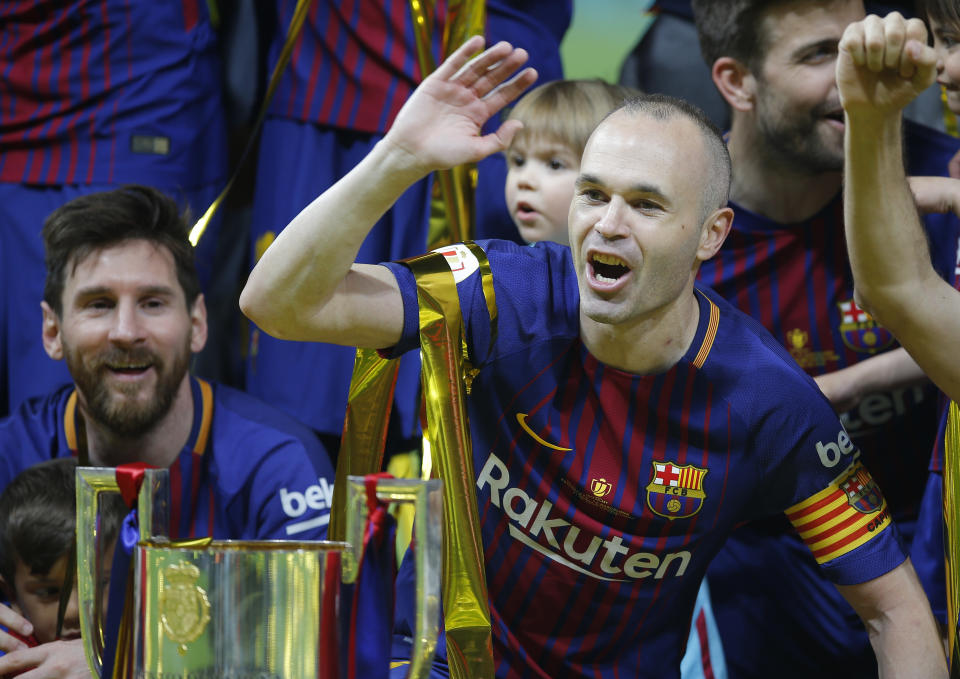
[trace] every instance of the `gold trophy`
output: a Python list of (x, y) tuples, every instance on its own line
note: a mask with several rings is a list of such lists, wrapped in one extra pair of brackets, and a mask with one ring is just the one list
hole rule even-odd
[[(363, 477), (349, 477), (347, 542), (285, 541), (196, 540), (172, 542), (167, 538), (168, 470), (147, 469), (138, 496), (139, 538), (133, 551), (123, 618), (112, 677), (181, 679), (215, 677), (256, 677), (266, 679), (335, 679), (347, 660), (336, 656), (339, 642), (340, 583), (354, 581), (362, 555), (367, 509)], [(380, 479), (376, 487), (377, 496), (386, 501), (411, 503), (416, 507), (415, 528), (418, 541), (416, 635), (408, 677), (427, 677), (436, 642), (439, 618), (440, 522), (442, 503), (439, 481)], [(77, 564), (81, 630), (85, 652), (93, 677), (104, 676), (105, 633), (100, 560), (97, 509), (101, 492), (119, 492), (114, 468), (77, 468)]]

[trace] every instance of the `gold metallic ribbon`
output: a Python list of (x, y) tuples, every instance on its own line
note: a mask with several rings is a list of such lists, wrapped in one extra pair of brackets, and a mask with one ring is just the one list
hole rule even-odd
[(955, 401), (950, 403), (944, 449), (943, 472), (943, 512), (944, 524), (948, 627), (948, 637), (951, 679), (960, 678), (960, 638), (958, 636), (958, 615), (960, 615), (960, 494), (960, 425), (960, 409)]
[[(473, 197), (477, 179), (476, 164), (466, 164), (435, 173), (436, 182), (433, 186), (427, 244), (428, 251), (452, 243), (465, 241), (473, 237)], [(441, 58), (445, 58), (470, 36), (483, 34), (486, 20), (485, 4), (484, 0), (446, 0), (446, 16), (440, 48)], [(436, 0), (410, 0), (411, 14), (413, 18), (418, 60), (422, 76), (425, 77), (437, 67), (432, 52), (433, 46), (432, 28), (436, 26)]]
[(450, 674), (455, 679), (493, 677), (494, 670), (490, 619), (479, 516), (475, 490), (475, 476), (466, 404), (463, 358), (463, 329), (457, 290), (450, 267), (442, 253), (433, 253), (406, 261), (417, 279), (424, 396), (428, 425), (426, 434), (439, 477), (443, 482), (444, 511), (443, 556), (443, 594), (447, 651)]
[(189, 235), (189, 239), (192, 245), (196, 246), (214, 216), (234, 184), (253, 145), (258, 136), (258, 132), (265, 118), (268, 108), (301, 30), (312, 0), (298, 0), (292, 17), (281, 53), (271, 75), (268, 88), (246, 145), (234, 171), (224, 188), (192, 228)]
[[(450, 267), (442, 253), (433, 253), (406, 261), (417, 281), (424, 393), (427, 421), (427, 436), (443, 486), (444, 516), (443, 596), (450, 672), (454, 679), (493, 677), (492, 640), (468, 418), (465, 399), (476, 371), (467, 359), (457, 289)], [(337, 469), (337, 485), (348, 473), (358, 475), (379, 471), (393, 389), (397, 361), (386, 361), (370, 350), (359, 350), (348, 405), (348, 411)], [(469, 242), (464, 245), (476, 256), (491, 327), (491, 346), (496, 338), (496, 302), (489, 263), (481, 247)], [(336, 485), (330, 527), (330, 539), (340, 539), (334, 531), (345, 527), (345, 500), (339, 502)]]
[(381, 471), (387, 431), (399, 364), (398, 360), (382, 359), (374, 349), (357, 349), (354, 368), (349, 390), (348, 401), (336, 471), (328, 539), (336, 541), (346, 541), (346, 520), (347, 476), (363, 476)]

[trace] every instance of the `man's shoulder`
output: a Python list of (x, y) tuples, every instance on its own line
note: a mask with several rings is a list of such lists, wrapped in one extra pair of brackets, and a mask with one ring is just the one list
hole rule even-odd
[(819, 391), (811, 377), (807, 375), (782, 344), (776, 340), (760, 322), (735, 307), (709, 287), (700, 285), (696, 289), (717, 308), (718, 315), (715, 339), (703, 368), (728, 384), (730, 390), (742, 393), (742, 397), (754, 398), (769, 402), (778, 394), (793, 393), (795, 397), (801, 397), (808, 391), (810, 397), (820, 398)]
[(70, 454), (63, 439), (62, 427), (66, 405), (71, 394), (74, 390), (73, 385), (67, 385), (51, 393), (29, 399), (16, 408), (12, 413), (0, 420), (0, 488), (4, 487), (15, 475), (27, 467), (40, 461)]
[(11, 413), (0, 420), (0, 450), (4, 455), (15, 452), (11, 446), (16, 443), (22, 446), (31, 443), (49, 440), (55, 442), (62, 427), (64, 411), (70, 396), (74, 390), (73, 385), (66, 385), (54, 391), (44, 395), (31, 398), (22, 403)]
[(249, 394), (223, 384), (209, 381), (214, 394), (213, 427), (213, 445), (217, 446), (226, 443), (244, 443), (248, 448), (255, 445), (274, 447), (282, 445), (299, 444), (310, 450), (319, 448), (319, 443), (312, 431), (275, 407)]

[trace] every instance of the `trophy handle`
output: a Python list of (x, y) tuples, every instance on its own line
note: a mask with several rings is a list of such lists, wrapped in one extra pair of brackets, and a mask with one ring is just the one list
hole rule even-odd
[[(102, 607), (102, 586), (99, 575), (102, 570), (100, 562), (98, 508), (100, 494), (107, 492), (120, 493), (114, 468), (96, 467), (78, 467), (76, 471), (76, 504), (77, 578), (79, 615), (83, 648), (93, 677), (102, 677), (104, 645), (104, 617)], [(144, 540), (157, 535), (168, 535), (168, 500), (169, 496), (168, 473), (166, 469), (146, 469), (138, 500), (139, 538)], [(124, 574), (112, 574), (119, 578)]]
[[(378, 498), (383, 501), (412, 503), (415, 509), (414, 528), (417, 544), (415, 552), (416, 572), (416, 620), (408, 679), (422, 679), (428, 676), (436, 648), (439, 622), (442, 551), (442, 516), (443, 504), (440, 480), (395, 479), (384, 478), (377, 481), (376, 490)], [(365, 477), (348, 476), (346, 524), (347, 541), (353, 547), (344, 551), (342, 579), (349, 584), (356, 580), (364, 542), (364, 532), (367, 514)]]

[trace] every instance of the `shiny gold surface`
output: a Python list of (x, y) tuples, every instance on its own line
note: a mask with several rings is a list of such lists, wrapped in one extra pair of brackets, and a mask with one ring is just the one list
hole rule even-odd
[(418, 292), (424, 401), (428, 425), (425, 436), (429, 441), (436, 470), (443, 483), (443, 595), (449, 664), (452, 678), (493, 677), (492, 642), (482, 543), (475, 488), (472, 446), (469, 430), (464, 379), (462, 321), (457, 290), (449, 264), (443, 254), (432, 253), (406, 262), (416, 276)]
[(948, 635), (950, 666), (950, 675), (952, 679), (960, 678), (960, 646), (958, 642), (958, 616), (960, 612), (960, 411), (956, 402), (950, 402), (944, 449), (943, 474), (943, 511), (945, 531), (945, 553), (947, 584)]

